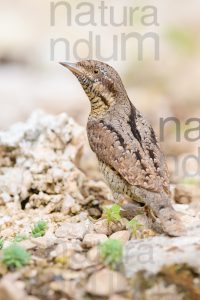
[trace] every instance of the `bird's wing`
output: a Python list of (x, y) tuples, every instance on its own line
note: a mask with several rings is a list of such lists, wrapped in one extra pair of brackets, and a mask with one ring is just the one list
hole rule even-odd
[(123, 115), (123, 118), (113, 119), (112, 122), (103, 119), (99, 121), (89, 120), (87, 127), (89, 143), (92, 149), (96, 154), (99, 160), (100, 160), (107, 164), (118, 172), (129, 184), (156, 192), (166, 191), (168, 194), (169, 190), (169, 184), (167, 167), (165, 162), (165, 158), (159, 148), (155, 134), (151, 126), (131, 104), (129, 116)]

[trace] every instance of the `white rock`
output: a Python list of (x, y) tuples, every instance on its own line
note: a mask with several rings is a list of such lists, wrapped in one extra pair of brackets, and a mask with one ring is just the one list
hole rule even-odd
[(94, 225), (94, 229), (97, 233), (106, 234), (104, 235), (109, 235), (109, 231), (110, 233), (108, 223), (106, 219), (101, 219), (97, 221)]
[(123, 275), (121, 273), (117, 272), (107, 269), (103, 269), (91, 275), (86, 286), (86, 291), (91, 294), (93, 295), (100, 296), (109, 296), (116, 293), (122, 292), (127, 290), (128, 284), (127, 286), (127, 281)]
[(108, 235), (112, 234), (114, 232), (125, 229), (125, 224), (123, 219), (122, 218), (121, 222), (111, 222), (109, 225), (108, 222), (106, 219), (99, 219), (94, 225), (94, 230), (98, 233), (100, 233)]
[(0, 218), (0, 226), (4, 225), (5, 223), (9, 223), (11, 221), (11, 217), (9, 216), (4, 216)]
[(71, 212), (74, 214), (76, 214), (81, 211), (81, 205), (77, 203), (75, 203), (71, 208)]
[(75, 203), (75, 199), (69, 195), (68, 195), (65, 197), (64, 198), (62, 206), (62, 211), (64, 212), (69, 210)]
[(96, 246), (92, 248), (87, 252), (87, 256), (90, 261), (97, 263), (99, 263), (100, 256), (100, 252), (98, 247)]
[(86, 268), (92, 265), (91, 261), (90, 261), (86, 258), (85, 254), (79, 253), (75, 253), (70, 257), (69, 264), (70, 269), (75, 270), (81, 270)]
[[(78, 175), (80, 172), (85, 180), (85, 175), (78, 169), (74, 162), (80, 152), (83, 146), (85, 137), (82, 132), (86, 131), (65, 114), (61, 114), (57, 116), (49, 115), (39, 111), (33, 113), (29, 119), (24, 123), (15, 124), (8, 130), (0, 133), (0, 147), (3, 147), (5, 153), (0, 159), (0, 165), (4, 165), (6, 158), (6, 162), (7, 167), (3, 168), (0, 177), (0, 191), (2, 202), (6, 203), (13, 200), (18, 203), (22, 200), (34, 197), (34, 201), (27, 203), (27, 206), (36, 208), (41, 206), (48, 207), (48, 203), (54, 202), (53, 206), (48, 212), (62, 210), (62, 202), (59, 204), (59, 196), (63, 202), (64, 195), (73, 193), (73, 197), (77, 200), (77, 195), (81, 195), (81, 184), (77, 186)], [(41, 197), (33, 191), (42, 191), (44, 197)], [(74, 211), (80, 211), (80, 207), (75, 206)], [(15, 165), (11, 164), (14, 158), (16, 162)], [(58, 205), (54, 204), (58, 199)]]
[(5, 203), (6, 203), (12, 200), (11, 196), (6, 192), (3, 192), (0, 196), (4, 202)]
[(0, 299), (3, 300), (19, 300), (26, 299), (26, 295), (24, 290), (23, 287), (20, 286), (16, 284), (16, 282), (12, 280), (8, 280), (10, 279), (8, 275), (5, 278), (0, 281)]
[(86, 234), (83, 240), (83, 244), (84, 246), (89, 248), (97, 245), (107, 240), (108, 238), (105, 234), (89, 233), (90, 234)]
[(76, 252), (81, 252), (82, 250), (82, 248), (80, 244), (80, 241), (76, 239), (77, 240), (68, 240), (60, 241), (59, 243), (54, 250), (50, 252), (50, 257), (54, 258), (58, 256), (64, 255), (68, 256), (72, 255), (70, 254)]
[(131, 233), (127, 230), (121, 230), (123, 231), (118, 231), (114, 233), (110, 236), (110, 239), (114, 239), (119, 240), (123, 243), (125, 243), (129, 240)]
[[(60, 292), (65, 295), (70, 297), (70, 299), (73, 298), (79, 299), (83, 299), (82, 296), (82, 290), (77, 288), (77, 282), (75, 281), (70, 281), (64, 280), (66, 281), (54, 281), (50, 283), (50, 289), (51, 289), (55, 291)], [(66, 299), (65, 297), (64, 299)]]
[(37, 247), (37, 244), (32, 242), (33, 241), (31, 241), (27, 239), (28, 240), (21, 240), (23, 241), (19, 242), (19, 245), (27, 250), (29, 250), (33, 249)]
[(56, 237), (49, 237), (45, 235), (45, 236), (34, 238), (31, 239), (31, 242), (37, 246), (37, 247), (45, 249), (49, 247), (51, 247), (55, 244), (57, 240)]
[(126, 275), (131, 278), (136, 272), (144, 270), (151, 273), (155, 273), (159, 272), (166, 263), (170, 265), (175, 264), (185, 264), (190, 265), (200, 270), (200, 262), (197, 258), (199, 255), (199, 250), (197, 246), (200, 242), (200, 228), (198, 227), (192, 231), (188, 231), (186, 236), (175, 237), (173, 238), (165, 236), (157, 236), (151, 237), (147, 239), (137, 240), (132, 240), (126, 243), (124, 250), (124, 262)]
[(90, 222), (91, 221), (87, 220), (86, 221), (78, 223), (72, 223), (68, 222), (63, 224), (57, 229), (55, 233), (56, 237), (62, 238), (63, 237), (70, 239), (74, 239), (75, 238), (79, 239), (83, 239), (84, 235), (89, 231), (90, 226)]

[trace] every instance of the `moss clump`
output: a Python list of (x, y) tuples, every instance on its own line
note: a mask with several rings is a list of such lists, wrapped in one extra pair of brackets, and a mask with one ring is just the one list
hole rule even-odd
[(17, 234), (14, 239), (14, 242), (20, 242), (24, 240), (27, 240), (28, 238), (28, 236), (24, 234)]
[(14, 243), (12, 244), (3, 250), (2, 256), (1, 260), (3, 264), (4, 264), (9, 268), (19, 268), (29, 263), (31, 257), (30, 255), (25, 249), (18, 245)]
[(31, 232), (33, 237), (36, 237), (34, 238), (44, 236), (46, 231), (48, 227), (48, 222), (45, 220), (41, 220), (39, 221), (35, 224), (34, 225)]

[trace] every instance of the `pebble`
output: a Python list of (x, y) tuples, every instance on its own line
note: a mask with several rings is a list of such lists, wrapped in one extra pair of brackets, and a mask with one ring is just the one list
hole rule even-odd
[(38, 247), (41, 248), (45, 249), (53, 246), (53, 244), (54, 246), (57, 240), (56, 237), (44, 236), (41, 237), (33, 238), (32, 237), (31, 242), (34, 244)]
[(0, 196), (4, 202), (5, 203), (9, 202), (13, 199), (12, 198), (7, 192), (3, 192)]
[(87, 257), (91, 262), (95, 262), (97, 265), (99, 262), (100, 257), (99, 248), (96, 246), (92, 248), (87, 252)]
[(79, 289), (77, 289), (77, 283), (74, 281), (68, 281), (64, 280), (66, 281), (54, 281), (50, 283), (50, 289), (52, 289), (54, 291), (59, 292), (67, 296), (68, 296), (73, 299), (76, 297), (76, 299), (82, 299), (80, 298), (81, 294), (81, 290)]
[(130, 238), (131, 233), (127, 230), (121, 230), (123, 231), (118, 231), (114, 233), (110, 236), (110, 239), (113, 239), (121, 241), (122, 243), (126, 243)]
[(21, 281), (18, 281), (16, 280), (18, 275), (14, 274), (7, 274), (0, 282), (0, 299), (3, 300), (21, 300), (25, 299), (30, 300), (39, 300), (39, 298), (32, 296), (28, 296), (25, 291), (25, 283)]
[(50, 252), (50, 257), (54, 258), (58, 256), (67, 255), (67, 256), (72, 253), (77, 252), (81, 252), (82, 250), (82, 248), (80, 244), (80, 241), (76, 239), (77, 240), (72, 240), (68, 241), (68, 240), (59, 241), (59, 243), (55, 248), (54, 250)]
[(75, 199), (69, 195), (65, 196), (65, 197), (63, 201), (62, 208), (62, 212), (68, 212), (71, 208), (71, 206), (72, 208), (74, 204), (75, 206)]
[(75, 270), (81, 270), (86, 268), (92, 265), (91, 263), (92, 262), (88, 260), (84, 254), (78, 253), (73, 253), (75, 254), (70, 257), (69, 265), (70, 269)]
[(149, 219), (146, 215), (142, 214), (144, 215), (137, 215), (134, 219), (138, 221), (142, 226), (138, 228), (138, 230), (139, 232), (144, 230), (145, 229), (151, 229), (151, 223), (152, 223), (151, 219)]
[(84, 235), (89, 231), (90, 223), (90, 221), (86, 220), (87, 221), (76, 223), (72, 223), (68, 222), (61, 225), (55, 232), (56, 237), (60, 238), (64, 238), (65, 237), (69, 239), (73, 239), (75, 238), (79, 239), (83, 239)]
[(105, 219), (101, 219), (97, 221), (94, 225), (94, 230), (98, 233), (102, 234), (109, 235), (110, 232), (107, 220)]
[(21, 300), (26, 298), (25, 292), (22, 286), (17, 286), (17, 284), (11, 280), (9, 280), (9, 276), (6, 276), (5, 278), (1, 280), (0, 285), (0, 299), (3, 300)]
[(174, 199), (176, 203), (183, 204), (188, 204), (194, 201), (199, 201), (200, 195), (200, 189), (198, 186), (186, 184), (179, 184), (177, 185), (176, 185), (174, 193)]
[(24, 248), (24, 249), (29, 250), (36, 248), (38, 246), (36, 244), (29, 240), (24, 240), (20, 242), (19, 241), (19, 245)]
[(103, 269), (91, 275), (86, 286), (86, 291), (89, 293), (93, 295), (100, 296), (110, 296), (117, 293), (123, 292), (127, 290), (128, 284), (126, 279), (121, 273), (107, 269)]
[(108, 238), (105, 234), (91, 233), (87, 234), (86, 234), (83, 240), (83, 245), (88, 248), (94, 247), (95, 246), (107, 240)]
[(125, 224), (123, 219), (119, 222), (111, 222), (109, 225), (108, 222), (106, 219), (99, 219), (94, 225), (94, 230), (98, 233), (100, 233), (108, 235), (112, 234), (114, 232), (125, 229)]

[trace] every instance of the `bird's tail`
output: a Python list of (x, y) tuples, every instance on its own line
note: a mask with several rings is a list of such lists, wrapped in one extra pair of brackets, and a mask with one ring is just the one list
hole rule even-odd
[(174, 210), (169, 197), (167, 194), (163, 193), (155, 193), (139, 189), (141, 190), (139, 191), (135, 190), (136, 194), (139, 192), (141, 197), (144, 202), (153, 212), (158, 218), (160, 222), (162, 228), (164, 232), (171, 236), (181, 236), (185, 234), (186, 232), (183, 222), (181, 219), (181, 214)]

